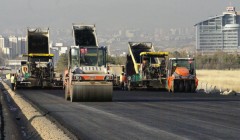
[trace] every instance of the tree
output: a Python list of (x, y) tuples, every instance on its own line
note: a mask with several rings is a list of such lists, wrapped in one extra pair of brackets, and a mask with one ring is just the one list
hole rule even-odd
[(180, 57), (184, 58), (188, 57), (188, 54), (184, 51), (181, 52), (175, 51), (171, 53), (170, 53), (169, 57), (176, 58), (182, 58)]
[(113, 64), (117, 63), (115, 61), (115, 58), (109, 55), (108, 54), (107, 63)]
[(106, 63), (112, 64), (121, 65), (125, 65), (126, 61), (126, 56), (120, 56), (114, 57), (108, 56), (108, 62)]
[(62, 72), (67, 68), (68, 64), (68, 55), (65, 53), (61, 55), (56, 65), (56, 71), (61, 73)]
[(240, 68), (240, 58), (239, 54), (235, 53), (236, 54), (230, 54), (220, 51), (218, 52), (217, 52), (212, 55), (205, 55), (197, 54), (196, 57), (196, 63), (197, 69), (216, 69), (221, 70), (226, 69), (230, 70), (231, 69), (236, 69)]

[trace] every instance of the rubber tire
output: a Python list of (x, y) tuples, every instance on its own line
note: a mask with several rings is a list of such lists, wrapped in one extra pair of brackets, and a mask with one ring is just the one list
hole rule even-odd
[(187, 81), (185, 81), (185, 85), (184, 89), (186, 93), (190, 92), (191, 91), (190, 88), (190, 83)]
[(179, 92), (179, 81), (174, 82), (173, 80), (172, 87), (172, 92)]
[(194, 93), (196, 91), (196, 87), (194, 82), (196, 81), (192, 82), (191, 83), (190, 89), (191, 93)]
[(184, 91), (184, 85), (183, 81), (179, 81), (179, 91), (182, 92)]

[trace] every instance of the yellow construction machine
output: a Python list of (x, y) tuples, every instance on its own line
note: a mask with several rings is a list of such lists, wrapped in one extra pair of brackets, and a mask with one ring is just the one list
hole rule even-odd
[(21, 62), (21, 66), (17, 73), (17, 77), (16, 86), (17, 88), (34, 87), (49, 88), (62, 87), (62, 80), (60, 79), (56, 79), (54, 73), (54, 66), (53, 59), (54, 55), (50, 53), (49, 52), (49, 30), (47, 27), (46, 29), (42, 28), (29, 28), (27, 34), (27, 54), (22, 55), (28, 59), (26, 60)]
[(166, 63), (169, 52), (155, 52), (152, 43), (148, 42), (129, 42), (129, 54), (127, 57), (126, 70), (126, 74), (128, 78), (127, 83), (127, 89), (130, 90), (137, 88), (156, 89), (165, 89), (166, 85)]

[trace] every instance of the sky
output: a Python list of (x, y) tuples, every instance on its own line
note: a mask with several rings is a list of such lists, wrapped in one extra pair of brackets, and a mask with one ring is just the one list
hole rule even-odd
[(197, 23), (208, 18), (208, 17), (222, 14), (225, 10), (227, 6), (231, 5), (236, 7), (237, 11), (240, 11), (240, 0), (1, 0), (0, 5), (0, 31), (7, 29), (14, 29), (32, 27), (43, 27), (71, 29), (72, 22), (73, 23), (96, 24), (97, 29), (117, 29), (123, 27), (138, 28), (142, 29), (167, 28), (192, 27)]

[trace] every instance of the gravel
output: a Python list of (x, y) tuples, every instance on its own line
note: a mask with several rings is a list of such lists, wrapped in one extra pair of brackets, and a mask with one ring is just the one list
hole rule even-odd
[(20, 96), (18, 95), (14, 92), (11, 89), (6, 83), (2, 82), (3, 85), (10, 95), (17, 105), (18, 105), (22, 112), (30, 123), (36, 130), (42, 139), (47, 140), (70, 140), (70, 138), (63, 130), (59, 129), (57, 125), (52, 122), (43, 115), (29, 103)]

